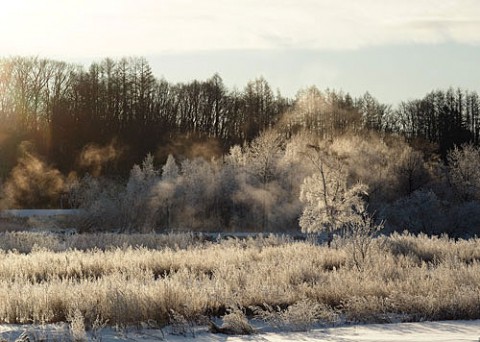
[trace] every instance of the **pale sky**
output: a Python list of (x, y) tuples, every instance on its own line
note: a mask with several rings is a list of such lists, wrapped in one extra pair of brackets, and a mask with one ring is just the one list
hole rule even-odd
[(173, 82), (207, 78), (218, 71), (229, 87), (243, 87), (247, 81), (263, 75), (275, 88), (292, 97), (298, 89), (311, 85), (340, 89), (359, 95), (368, 90), (382, 101), (395, 103), (403, 99), (422, 96), (430, 90), (454, 86), (480, 91), (480, 19), (480, 0), (228, 0), (0, 0), (0, 56), (33, 55), (88, 64), (106, 57), (145, 56), (152, 66), (157, 77), (163, 77)]

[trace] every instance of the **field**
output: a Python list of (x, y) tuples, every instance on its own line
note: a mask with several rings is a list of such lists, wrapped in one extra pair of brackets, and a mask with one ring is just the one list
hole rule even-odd
[(18, 324), (33, 323), (40, 324), (66, 322), (79, 333), (105, 326), (118, 327), (175, 327), (178, 334), (188, 334), (197, 326), (206, 325), (211, 321), (222, 323), (227, 332), (252, 333), (248, 319), (254, 318), (281, 330), (305, 331), (313, 327), (353, 323), (415, 322), (429, 320), (467, 320), (480, 318), (480, 239), (460, 240), (403, 234), (376, 238), (364, 250), (365, 254), (358, 256), (358, 243), (352, 240), (336, 239), (331, 248), (308, 241), (295, 241), (285, 236), (261, 236), (243, 239), (232, 238), (213, 241), (189, 234), (152, 235), (80, 234), (69, 236), (45, 233), (5, 232), (0, 238), (0, 319), (1, 323)]

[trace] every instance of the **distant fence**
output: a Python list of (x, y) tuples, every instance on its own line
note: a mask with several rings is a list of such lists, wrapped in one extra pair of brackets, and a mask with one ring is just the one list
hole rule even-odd
[(9, 210), (0, 210), (0, 218), (19, 217), (17, 218), (36, 217), (43, 217), (66, 216), (73, 216), (80, 215), (82, 211), (81, 209), (13, 209)]

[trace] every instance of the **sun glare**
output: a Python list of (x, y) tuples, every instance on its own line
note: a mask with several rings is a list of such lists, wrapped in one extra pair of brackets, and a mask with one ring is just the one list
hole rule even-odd
[[(59, 54), (67, 55), (72, 51), (77, 52), (86, 47), (79, 44), (79, 32), (84, 32), (85, 27), (89, 27), (91, 23), (87, 19), (87, 12), (91, 10), (91, 5), (81, 1), (66, 1), (50, 0), (42, 1), (27, 0), (23, 1), (2, 1), (0, 7), (0, 55), (36, 55), (49, 56)], [(90, 33), (93, 41), (93, 27)]]
[(2, 1), (0, 8), (0, 53), (3, 55), (12, 55), (16, 54), (29, 53), (28, 47), (31, 47), (41, 37), (44, 28), (48, 23), (48, 18), (42, 18), (43, 12), (39, 6), (32, 1)]

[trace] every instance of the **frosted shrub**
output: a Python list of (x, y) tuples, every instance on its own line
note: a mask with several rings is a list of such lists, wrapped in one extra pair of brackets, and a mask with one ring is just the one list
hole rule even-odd
[(326, 305), (317, 303), (311, 300), (306, 299), (298, 302), (288, 307), (289, 308), (280, 315), (285, 326), (294, 331), (308, 331), (318, 322), (322, 320), (323, 322), (328, 324), (336, 322), (338, 318), (334, 311)]
[(387, 322), (391, 324), (390, 320), (388, 300), (384, 298), (373, 296), (367, 296), (363, 297), (359, 296), (353, 296), (347, 299), (343, 304), (343, 308), (347, 314), (347, 320), (351, 322), (374, 323), (383, 323)]
[(69, 316), (67, 319), (70, 321), (70, 328), (72, 339), (73, 341), (78, 342), (84, 342), (88, 340), (85, 328), (84, 318), (82, 314), (79, 309), (75, 309)]
[(264, 305), (265, 309), (257, 307), (256, 310), (257, 317), (265, 321), (273, 327), (295, 331), (307, 331), (314, 327), (315, 324), (321, 324), (328, 325), (336, 323), (339, 318), (338, 314), (330, 307), (324, 304), (319, 303), (309, 299), (303, 299), (287, 307), (287, 309), (283, 311), (279, 308), (275, 309), (268, 305)]
[(93, 322), (91, 322), (90, 331), (92, 340), (95, 341), (101, 341), (102, 339), (101, 335), (101, 331), (105, 328), (108, 322), (109, 321), (103, 320), (97, 314), (97, 316)]
[(346, 235), (347, 245), (345, 246), (349, 253), (355, 266), (360, 270), (364, 270), (367, 262), (371, 257), (374, 241), (374, 237), (383, 229), (383, 222), (378, 224), (374, 222), (374, 220), (367, 212), (362, 212), (358, 220), (357, 220), (348, 225), (348, 229)]
[(215, 324), (211, 321), (211, 331), (223, 333), (231, 335), (249, 335), (254, 333), (254, 329), (253, 329), (244, 313), (239, 307), (233, 307), (228, 310), (229, 311), (223, 318), (223, 325), (220, 327), (215, 326)]

